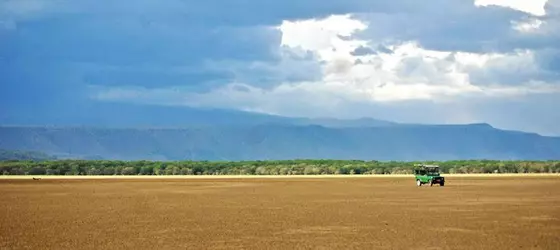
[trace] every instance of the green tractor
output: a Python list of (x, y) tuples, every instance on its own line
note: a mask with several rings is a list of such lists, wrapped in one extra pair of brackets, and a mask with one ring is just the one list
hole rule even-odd
[(431, 187), (435, 184), (439, 184), (440, 186), (444, 186), (445, 182), (445, 178), (442, 176), (440, 176), (439, 170), (439, 166), (435, 165), (428, 165), (418, 164), (420, 165), (415, 165), (414, 172), (416, 182), (417, 186), (420, 186), (424, 184), (430, 184)]

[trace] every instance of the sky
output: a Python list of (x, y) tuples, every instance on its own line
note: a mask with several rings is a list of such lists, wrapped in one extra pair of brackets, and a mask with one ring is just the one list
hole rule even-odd
[(69, 0), (0, 0), (0, 113), (13, 114), (40, 112), (37, 107), (49, 107), (49, 112), (62, 112), (85, 103), (110, 102), (234, 109), (287, 116), (353, 118), (369, 117), (400, 122), (449, 124), (485, 122), (499, 128), (534, 132), (546, 135), (560, 135), (560, 93), (560, 0), (398, 0), (310, 0), (306, 1), (286, 0), (205, 0), (131, 1)]

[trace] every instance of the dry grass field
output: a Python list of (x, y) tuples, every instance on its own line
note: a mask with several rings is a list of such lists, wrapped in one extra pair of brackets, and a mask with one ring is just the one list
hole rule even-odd
[(0, 249), (280, 249), (560, 249), (560, 176), (494, 177), (472, 177), (450, 176), (445, 187), (433, 186), (416, 187), (413, 178), (243, 178), (199, 179), (193, 178), (171, 179), (44, 179), (36, 181), (28, 179), (0, 179)]

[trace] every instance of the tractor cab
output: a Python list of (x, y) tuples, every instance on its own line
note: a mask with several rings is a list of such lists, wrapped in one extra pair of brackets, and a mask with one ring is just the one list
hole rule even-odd
[(435, 165), (431, 165), (417, 164), (419, 165), (415, 165), (414, 172), (415, 177), (417, 185), (418, 186), (429, 183), (431, 187), (432, 186), (437, 183), (441, 185), (439, 186), (444, 186), (445, 181), (445, 177), (441, 176), (439, 170), (439, 166)]

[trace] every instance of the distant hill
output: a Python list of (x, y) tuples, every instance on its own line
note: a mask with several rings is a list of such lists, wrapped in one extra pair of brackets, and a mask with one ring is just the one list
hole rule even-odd
[(96, 102), (74, 106), (66, 113), (57, 113), (47, 107), (37, 107), (33, 112), (15, 113), (9, 110), (0, 114), (0, 148), (8, 150), (38, 151), (60, 158), (146, 160), (253, 160), (306, 158), (311, 159), (405, 160), (505, 159), (514, 160), (537, 160), (560, 159), (560, 138), (541, 136), (537, 134), (499, 130), (487, 124), (449, 125), (431, 125), (403, 124), (369, 118), (349, 120), (329, 118), (295, 118), (223, 109), (210, 109)]
[(160, 106), (136, 104), (110, 103), (90, 103), (73, 107), (66, 112), (62, 113), (46, 108), (22, 113), (13, 113), (9, 110), (0, 113), (0, 125), (23, 126), (79, 126), (113, 128), (176, 128), (212, 126), (251, 126), (265, 124), (288, 125), (320, 125), (328, 127), (365, 127), (394, 125), (398, 123), (368, 118), (346, 120), (330, 118), (296, 118), (226, 109), (196, 108), (190, 107)]
[(32, 151), (10, 150), (0, 149), (0, 161), (22, 160), (40, 161), (49, 160), (54, 160), (57, 158), (41, 152)]
[(339, 128), (362, 127), (371, 127), (392, 126), (401, 125), (395, 122), (381, 120), (370, 118), (348, 119), (322, 118), (287, 118), (287, 124), (300, 125), (318, 125), (326, 127)]
[(6, 126), (0, 127), (0, 149), (39, 151), (62, 158), (114, 159), (131, 160), (251, 160), (284, 159), (348, 159), (371, 160), (444, 160), (477, 159), (538, 160), (549, 160), (560, 159), (560, 137), (546, 137), (536, 134), (496, 129), (487, 124), (453, 125), (408, 125), (404, 124), (385, 126), (332, 126), (281, 124), (238, 125), (209, 125), (186, 128), (106, 128), (84, 127), (38, 127)]

